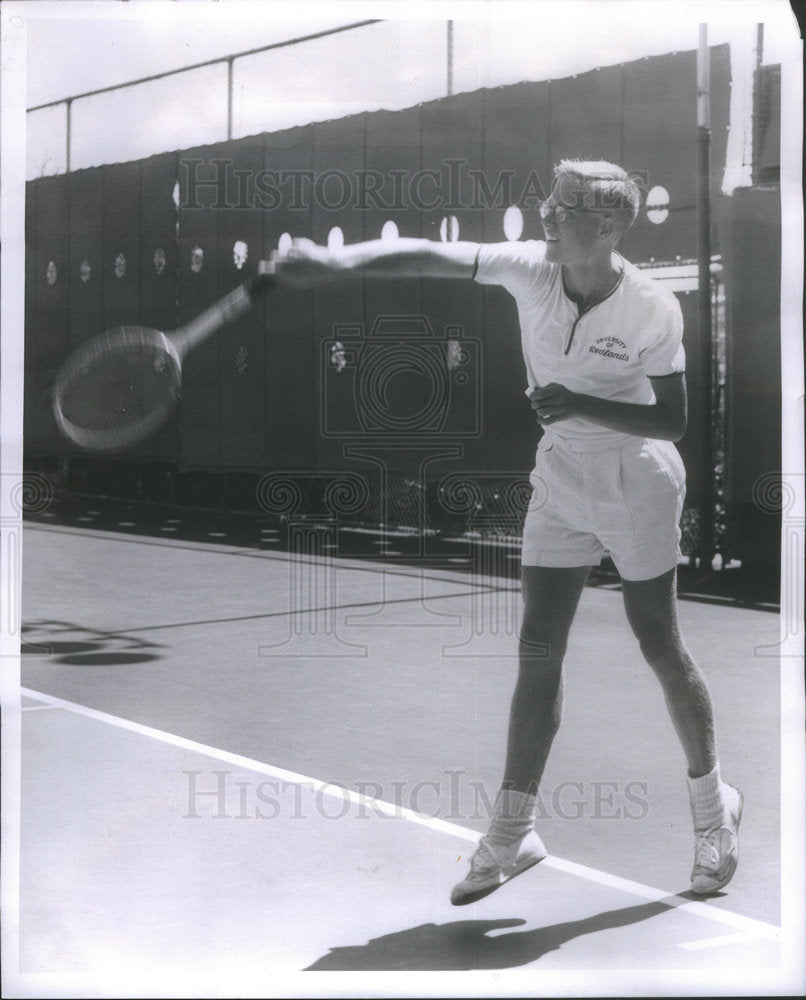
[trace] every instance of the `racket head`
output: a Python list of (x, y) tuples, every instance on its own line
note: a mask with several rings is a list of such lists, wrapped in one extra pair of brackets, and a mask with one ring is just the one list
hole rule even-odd
[(150, 436), (166, 421), (178, 402), (181, 385), (181, 360), (171, 340), (161, 331), (138, 326), (126, 326), (112, 329), (79, 345), (59, 371), (53, 391), (53, 412), (60, 430), (70, 441), (89, 451), (119, 450), (133, 445)]

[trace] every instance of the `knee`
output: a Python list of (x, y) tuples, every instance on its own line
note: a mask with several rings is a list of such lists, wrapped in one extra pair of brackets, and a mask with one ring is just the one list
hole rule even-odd
[(519, 640), (519, 650), (522, 663), (528, 663), (537, 668), (541, 667), (546, 668), (561, 666), (564, 657), (567, 643), (565, 636), (553, 634), (549, 631), (524, 625), (521, 629)]
[(685, 668), (690, 659), (677, 633), (660, 630), (637, 636), (642, 654), (649, 665), (658, 672), (672, 673)]

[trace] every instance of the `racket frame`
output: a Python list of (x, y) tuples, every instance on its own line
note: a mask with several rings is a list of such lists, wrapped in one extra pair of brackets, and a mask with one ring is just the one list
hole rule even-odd
[[(54, 386), (53, 399), (53, 412), (59, 429), (69, 440), (83, 448), (94, 452), (115, 451), (137, 443), (156, 431), (175, 407), (181, 383), (181, 358), (172, 340), (161, 331), (140, 327), (128, 326), (114, 329), (91, 339), (78, 346), (60, 371)], [(73, 422), (64, 412), (63, 399), (70, 388), (71, 381), (80, 375), (86, 365), (100, 356), (102, 352), (110, 353), (125, 347), (127, 336), (142, 342), (144, 332), (148, 333), (156, 349), (163, 353), (173, 372), (174, 398), (135, 421), (116, 428), (96, 429), (82, 426)]]
[(71, 381), (88, 362), (105, 350), (112, 351), (125, 346), (127, 331), (138, 331), (139, 337), (146, 328), (138, 326), (123, 326), (104, 333), (78, 346), (60, 369), (54, 387), (52, 402), (55, 419), (62, 434), (74, 443), (89, 451), (116, 451), (140, 442), (155, 432), (165, 421), (178, 401), (182, 375), (182, 363), (186, 355), (222, 327), (248, 311), (256, 299), (275, 284), (272, 264), (267, 264), (254, 279), (239, 286), (177, 330), (167, 333), (151, 329), (159, 349), (163, 350), (174, 371), (175, 398), (134, 422), (116, 428), (96, 429), (78, 426), (64, 414), (63, 396)]

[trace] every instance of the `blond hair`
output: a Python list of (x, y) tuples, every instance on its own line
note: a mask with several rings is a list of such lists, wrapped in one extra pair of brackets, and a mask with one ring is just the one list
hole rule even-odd
[(569, 159), (563, 159), (554, 168), (555, 181), (565, 178), (571, 178), (580, 184), (580, 198), (585, 207), (590, 207), (622, 213), (626, 216), (624, 229), (629, 228), (637, 217), (641, 203), (641, 196), (637, 184), (623, 168), (615, 164), (604, 161), (588, 161)]

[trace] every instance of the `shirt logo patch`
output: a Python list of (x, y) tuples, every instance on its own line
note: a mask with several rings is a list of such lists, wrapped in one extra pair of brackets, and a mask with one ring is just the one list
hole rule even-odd
[(627, 346), (624, 342), (617, 338), (612, 336), (606, 336), (598, 339), (595, 344), (591, 345), (588, 350), (592, 353), (622, 361), (629, 361), (629, 355)]

